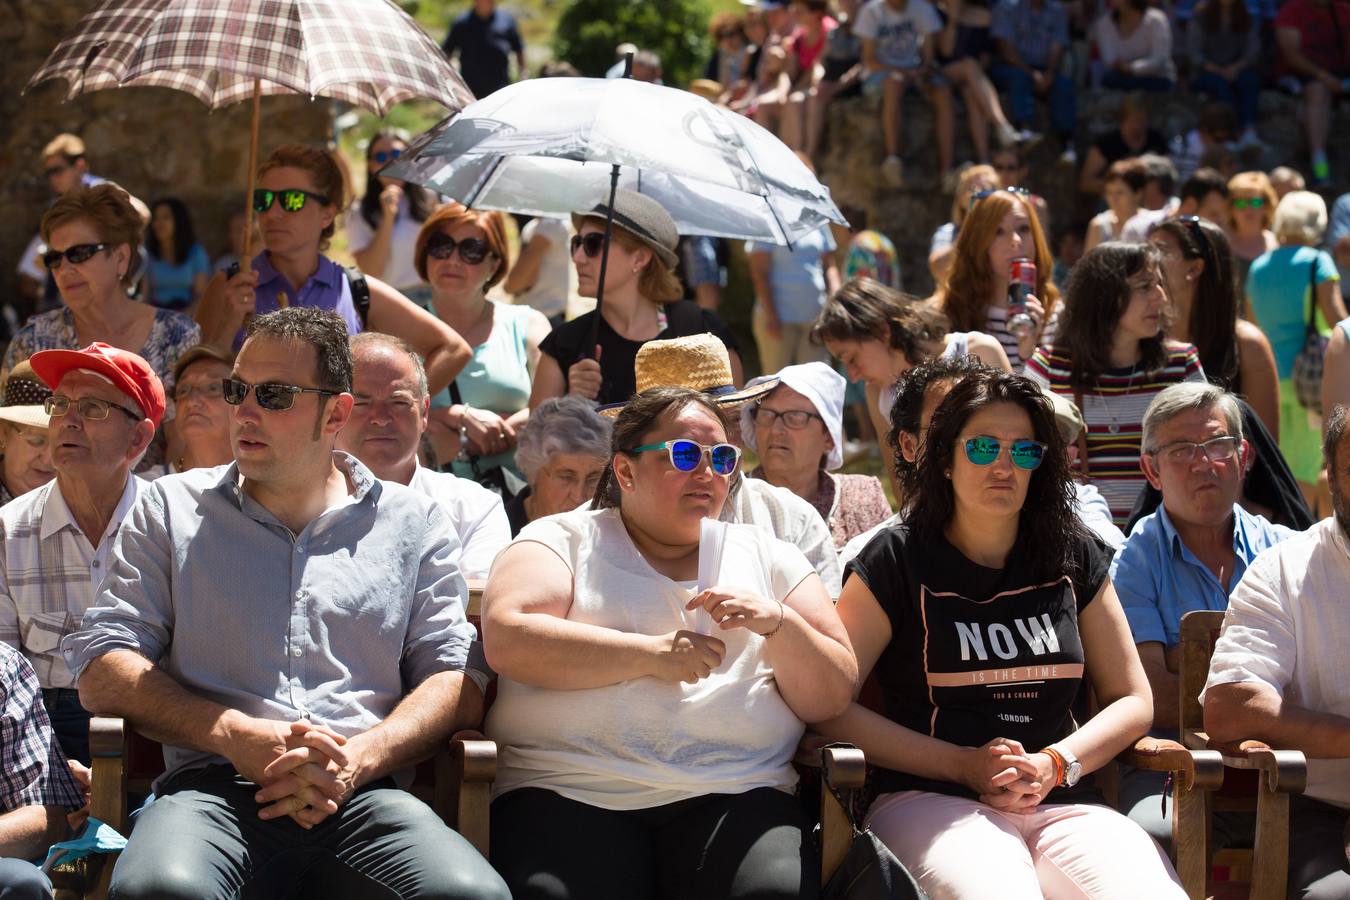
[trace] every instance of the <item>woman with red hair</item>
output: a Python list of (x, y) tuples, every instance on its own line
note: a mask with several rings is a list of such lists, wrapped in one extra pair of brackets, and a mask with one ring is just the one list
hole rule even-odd
[[(1050, 280), (1054, 263), (1029, 194), (1019, 188), (983, 190), (971, 195), (970, 206), (957, 239), (949, 274), (933, 299), (946, 315), (954, 332), (982, 331), (998, 338), (1014, 371), (1018, 373), (1037, 345), (1050, 339), (1058, 291)], [(1026, 312), (1032, 320), (1031, 327), (1018, 335), (1008, 327), (1008, 293), (1012, 260), (1025, 257), (1035, 263), (1037, 279), (1034, 294), (1028, 298)]]
[(514, 464), (515, 437), (528, 418), (532, 379), (538, 362), (540, 341), (551, 332), (548, 320), (535, 309), (488, 300), (485, 292), (507, 275), (511, 258), (501, 213), (468, 209), (459, 203), (449, 203), (428, 217), (416, 239), (413, 261), (419, 276), (430, 285), (432, 312), (467, 341), (474, 355), (449, 388), (433, 397), (429, 432), (439, 460), (454, 459), (453, 470), (463, 477), (476, 477), (502, 465), (519, 476)]

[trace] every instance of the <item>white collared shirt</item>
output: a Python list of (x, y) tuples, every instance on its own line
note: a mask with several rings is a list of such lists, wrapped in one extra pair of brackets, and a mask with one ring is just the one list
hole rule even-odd
[(114, 540), (125, 516), (146, 482), (129, 474), (121, 497), (102, 536), (87, 539), (72, 514), (55, 479), (0, 508), (0, 640), (21, 651), (31, 663), (43, 688), (71, 688), (76, 682), (58, 649), (62, 637), (79, 629), (85, 612), (93, 604), (99, 587), (110, 564)]
[(496, 554), (511, 542), (510, 525), (500, 496), (472, 480), (459, 477), (451, 473), (434, 471), (418, 465), (408, 485), (412, 489), (429, 497), (439, 505), (456, 532), (462, 549), (459, 566), (465, 579), (486, 579)]

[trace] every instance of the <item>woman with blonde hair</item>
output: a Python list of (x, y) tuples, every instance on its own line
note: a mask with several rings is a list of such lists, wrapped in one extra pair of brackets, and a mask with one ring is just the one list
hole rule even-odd
[(956, 238), (970, 206), (972, 196), (981, 191), (999, 188), (1000, 182), (997, 170), (990, 164), (971, 165), (962, 171), (957, 183), (951, 207), (950, 219), (936, 230), (931, 238), (928, 260), (929, 268), (935, 282), (940, 284), (946, 277), (950, 269)]
[(347, 207), (349, 190), (343, 167), (329, 150), (298, 144), (282, 144), (260, 164), (252, 200), (264, 246), (245, 271), (215, 276), (198, 313), (204, 341), (228, 347), (242, 342), (240, 332), (248, 315), (268, 312), (286, 305), (319, 307), (335, 311), (346, 321), (350, 334), (370, 329), (405, 339), (424, 358), (430, 391), (443, 390), (472, 357), (467, 343), (448, 326), (384, 282), (367, 275), (356, 281), (348, 270), (323, 254), (336, 230), (339, 211)]
[[(603, 405), (626, 402), (637, 389), (634, 366), (638, 349), (648, 341), (712, 332), (727, 346), (736, 385), (743, 383), (737, 340), (718, 315), (682, 298), (683, 290), (675, 273), (679, 235), (674, 221), (658, 201), (633, 191), (620, 189), (616, 192), (602, 307), (569, 321), (544, 338), (529, 404), (531, 410), (550, 397), (574, 393)], [(598, 295), (608, 200), (572, 215), (576, 233), (571, 240), (571, 256), (578, 275), (578, 291), (584, 298)]]
[(1313, 328), (1324, 337), (1330, 335), (1332, 325), (1346, 318), (1346, 309), (1338, 286), (1339, 274), (1332, 256), (1320, 248), (1327, 224), (1327, 208), (1320, 195), (1307, 191), (1292, 191), (1277, 205), (1272, 226), (1280, 246), (1253, 261), (1246, 279), (1246, 292), (1254, 320), (1270, 340), (1279, 376), (1279, 447), (1314, 511), (1318, 496), (1317, 483), (1323, 465), (1320, 421), (1298, 401), (1292, 378), (1294, 362), (1305, 342), (1311, 317)]
[[(1015, 373), (1019, 371), (1039, 343), (1052, 339), (1059, 292), (1051, 281), (1054, 262), (1034, 208), (1027, 193), (1019, 188), (980, 191), (971, 196), (971, 205), (956, 242), (951, 274), (933, 297), (955, 331), (983, 331), (999, 340)], [(1031, 327), (1017, 334), (1008, 329), (1008, 298), (1012, 260), (1026, 257), (1036, 265), (1036, 291), (1027, 298), (1026, 313), (1031, 319)]]
[(1280, 246), (1272, 229), (1278, 197), (1269, 177), (1259, 170), (1236, 173), (1228, 182), (1228, 219), (1224, 224), (1233, 253), (1235, 275), (1239, 287), (1245, 284), (1248, 272), (1254, 259)]

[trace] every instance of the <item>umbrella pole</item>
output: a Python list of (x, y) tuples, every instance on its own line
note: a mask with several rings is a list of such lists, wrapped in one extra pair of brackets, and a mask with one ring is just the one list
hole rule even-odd
[(240, 261), (241, 268), (251, 267), (252, 251), (252, 239), (255, 221), (255, 213), (253, 205), (253, 194), (256, 182), (257, 158), (260, 122), (261, 92), (261, 79), (255, 79), (252, 103), (250, 135), (246, 182), (247, 186), (246, 197), (246, 221), (242, 257)]
[(587, 354), (593, 353), (598, 343), (598, 334), (600, 323), (613, 221), (613, 212), (620, 171), (619, 164), (613, 164), (611, 172), (611, 184), (605, 220), (604, 239), (596, 297), (595, 317), (592, 322), (591, 334)]

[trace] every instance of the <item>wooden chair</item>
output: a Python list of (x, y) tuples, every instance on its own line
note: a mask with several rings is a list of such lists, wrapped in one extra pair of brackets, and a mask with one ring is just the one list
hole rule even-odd
[[(1245, 860), (1233, 868), (1249, 874), (1249, 895), (1252, 900), (1281, 900), (1286, 896), (1289, 840), (1289, 794), (1302, 792), (1306, 785), (1306, 758), (1298, 751), (1274, 750), (1261, 741), (1247, 740), (1224, 745), (1210, 740), (1203, 728), (1203, 710), (1198, 698), (1207, 678), (1210, 660), (1224, 617), (1223, 611), (1193, 611), (1183, 616), (1181, 624), (1180, 708), (1180, 741), (1189, 749), (1219, 751), (1224, 769), (1224, 791), (1205, 798), (1207, 823), (1210, 811), (1256, 810), (1255, 844), (1250, 852), (1228, 851), (1210, 861), (1222, 865), (1225, 857)], [(1215, 883), (1216, 896), (1248, 896), (1237, 880)], [(1204, 833), (1207, 860), (1209, 831)]]

